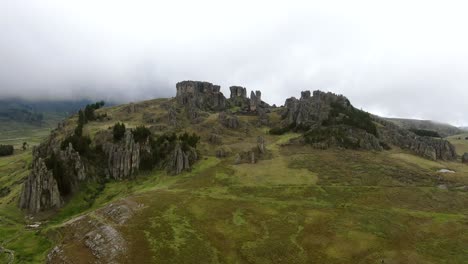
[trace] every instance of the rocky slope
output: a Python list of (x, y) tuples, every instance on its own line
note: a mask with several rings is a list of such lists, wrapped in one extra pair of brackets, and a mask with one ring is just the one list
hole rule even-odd
[[(448, 141), (418, 136), (392, 123), (354, 108), (346, 97), (332, 93), (303, 91), (300, 99), (292, 98), (287, 99), (283, 108), (276, 109), (261, 100), (261, 91), (252, 91), (248, 99), (246, 87), (230, 86), (230, 98), (226, 99), (218, 86), (208, 82), (186, 81), (176, 84), (177, 94), (174, 100), (159, 104), (162, 114), (153, 115), (145, 109), (152, 109), (152, 105), (147, 103), (131, 104), (121, 108), (126, 115), (143, 115), (143, 121), (150, 125), (150, 129), (155, 136), (151, 136), (143, 141), (134, 139), (133, 129), (127, 129), (121, 141), (113, 140), (111, 131), (97, 130), (86, 155), (75, 150), (71, 142), (66, 148), (62, 147), (65, 138), (78, 133), (76, 128), (73, 133), (73, 121), (62, 124), (51, 135), (48, 139), (35, 150), (31, 173), (25, 182), (20, 201), (20, 206), (32, 213), (62, 206), (65, 198), (76, 192), (81, 182), (88, 180), (95, 181), (102, 178), (118, 180), (134, 178), (142, 163), (153, 163), (158, 162), (173, 174), (179, 174), (190, 169), (199, 158), (197, 150), (177, 141), (177, 137), (167, 137), (158, 146), (152, 146), (153, 138), (164, 132), (177, 132), (187, 128), (191, 124), (203, 124), (212, 113), (218, 113), (218, 126), (212, 126), (208, 141), (213, 144), (222, 144), (222, 133), (227, 133), (231, 130), (243, 130), (248, 135), (248, 125), (241, 122), (240, 117), (245, 116), (254, 118), (256, 125), (272, 126), (269, 120), (273, 110), (281, 112), (280, 122), (273, 125), (281, 127), (281, 131), (300, 131), (304, 136), (294, 142), (301, 144), (308, 144), (320, 149), (338, 147), (381, 151), (394, 146), (409, 150), (418, 155), (433, 160), (453, 160), (457, 158), (454, 148)], [(259, 138), (259, 146), (234, 153), (225, 148), (219, 148), (215, 151), (220, 158), (236, 154), (235, 163), (254, 163), (265, 155), (264, 138)], [(105, 118), (93, 122), (112, 122), (112, 117), (105, 114)], [(161, 147), (165, 152), (166, 158), (158, 157)], [(200, 129), (194, 133), (204, 133)], [(155, 164), (146, 164), (148, 168)]]

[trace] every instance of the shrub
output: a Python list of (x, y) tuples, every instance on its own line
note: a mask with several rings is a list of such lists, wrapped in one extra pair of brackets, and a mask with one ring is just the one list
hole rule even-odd
[(115, 142), (120, 140), (124, 137), (126, 129), (125, 124), (119, 122), (115, 124), (113, 128), (113, 138)]
[(0, 145), (0, 156), (5, 156), (12, 155), (14, 151), (14, 149), (12, 145)]
[[(331, 106), (332, 108), (329, 115), (328, 119), (323, 121), (322, 125), (326, 126), (343, 124), (357, 128), (362, 129), (371, 134), (377, 136), (377, 128), (372, 119), (369, 113), (355, 108), (351, 106), (348, 102), (346, 107), (338, 103), (332, 103)], [(337, 118), (341, 115), (344, 116), (341, 118)]]
[(133, 137), (136, 143), (137, 142), (142, 143), (146, 141), (152, 134), (150, 130), (147, 127), (143, 126), (139, 126), (132, 130)]
[(71, 143), (74, 149), (75, 150), (81, 155), (85, 155), (89, 154), (90, 150), (91, 139), (87, 136), (81, 136), (74, 134), (74, 135), (67, 137), (61, 144), (61, 149), (63, 150), (67, 148), (70, 143)]
[(359, 139), (357, 142), (352, 141), (348, 136), (347, 138), (347, 132), (341, 127), (324, 127), (315, 129), (309, 131), (304, 134), (304, 139), (307, 144), (321, 143), (325, 143), (329, 145), (334, 141), (338, 146), (350, 149), (358, 149), (360, 145)]

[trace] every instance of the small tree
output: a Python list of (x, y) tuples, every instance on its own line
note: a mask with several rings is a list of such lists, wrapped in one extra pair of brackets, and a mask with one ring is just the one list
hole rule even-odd
[(115, 124), (113, 128), (113, 137), (114, 141), (118, 141), (122, 139), (123, 138), (125, 134), (126, 128), (124, 124), (119, 122)]

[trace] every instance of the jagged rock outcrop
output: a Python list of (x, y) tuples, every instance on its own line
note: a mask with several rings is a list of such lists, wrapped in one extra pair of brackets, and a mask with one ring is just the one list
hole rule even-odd
[(282, 115), (283, 119), (285, 119), (287, 124), (285, 125), (291, 125), (291, 124), (312, 126), (313, 125), (321, 125), (322, 121), (328, 119), (333, 104), (336, 104), (346, 108), (352, 107), (349, 101), (346, 97), (329, 92), (327, 93), (318, 90), (313, 92), (313, 96), (310, 95), (310, 91), (303, 91), (299, 100), (293, 97), (289, 98), (285, 101), (285, 110)]
[(233, 129), (237, 129), (240, 125), (240, 123), (238, 117), (230, 113), (222, 112), (220, 113), (219, 114), (218, 119), (222, 125), (226, 127), (227, 128)]
[(52, 171), (48, 169), (44, 161), (41, 157), (39, 157), (33, 160), (31, 173), (30, 174), (24, 183), (20, 199), (20, 208), (25, 209), (31, 213), (36, 213), (47, 209), (60, 207), (62, 205), (62, 201), (57, 182), (53, 175)]
[(176, 84), (177, 92), (176, 96), (177, 102), (193, 112), (195, 108), (196, 109), (205, 110), (203, 111), (212, 110), (218, 111), (226, 109), (226, 99), (223, 94), (220, 90), (220, 86), (207, 82), (193, 81), (183, 81)]
[(468, 165), (468, 153), (464, 153), (462, 156), (462, 163), (467, 163)]
[(379, 123), (378, 132), (379, 136), (383, 142), (397, 146), (401, 148), (410, 150), (420, 156), (433, 160), (455, 160), (457, 157), (455, 148), (451, 143), (446, 140), (428, 137), (421, 137), (408, 130), (402, 129), (393, 123), (378, 117), (374, 117), (374, 121)]
[[(80, 181), (86, 180), (86, 174), (85, 167), (78, 152), (74, 150), (71, 144), (64, 150), (58, 150), (57, 153), (52, 152), (49, 156), (45, 157), (40, 156), (39, 149), (35, 148), (33, 152), (33, 160), (31, 172), (24, 184), (20, 199), (20, 207), (32, 213), (37, 213), (37, 212), (53, 208), (59, 208), (62, 204), (62, 198), (77, 191)], [(48, 169), (47, 164), (52, 167)]]
[(234, 99), (238, 98), (245, 99), (247, 98), (247, 92), (246, 88), (239, 86), (231, 86), (230, 89), (230, 99)]
[(172, 173), (176, 175), (181, 173), (184, 171), (190, 170), (193, 164), (197, 159), (198, 161), (198, 155), (195, 149), (188, 147), (188, 149), (184, 150), (183, 150), (181, 144), (177, 143), (171, 155), (168, 166), (168, 170)]
[(253, 112), (257, 111), (258, 108), (261, 107), (262, 102), (261, 97), (261, 92), (259, 91), (251, 91), (250, 100), (249, 110)]
[(103, 145), (103, 149), (107, 156), (107, 176), (118, 180), (130, 178), (139, 169), (140, 159), (140, 144), (135, 142), (132, 135), (131, 131), (127, 130), (124, 137), (121, 141), (116, 143), (112, 143), (108, 142)]

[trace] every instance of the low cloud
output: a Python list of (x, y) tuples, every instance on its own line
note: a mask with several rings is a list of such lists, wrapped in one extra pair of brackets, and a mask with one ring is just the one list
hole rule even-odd
[(277, 3), (273, 1), (236, 1), (227, 4), (220, 1), (172, 1), (166, 4), (155, 1), (97, 1), (20, 0), (0, 2), (0, 97), (18, 97), (30, 99), (66, 99), (97, 98), (123, 102), (175, 95), (175, 83), (182, 80), (202, 80), (220, 84), (225, 95), (230, 85), (242, 85), (251, 90), (261, 90), (265, 101), (281, 105), (287, 97), (300, 95), (301, 90), (324, 90), (346, 95), (355, 106), (382, 115), (438, 120), (459, 125), (468, 124), (467, 86), (468, 82), (468, 37), (465, 33), (468, 19), (463, 11), (468, 7), (464, 2), (416, 1), (328, 1), (324, 4), (296, 1)]

